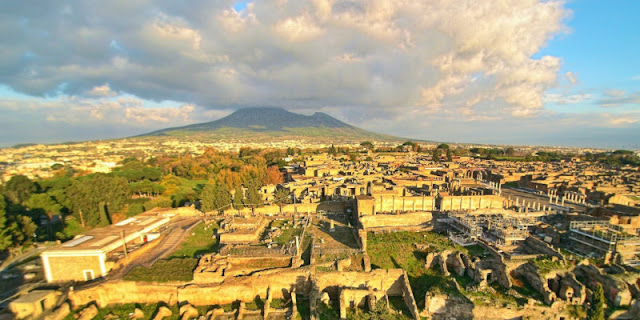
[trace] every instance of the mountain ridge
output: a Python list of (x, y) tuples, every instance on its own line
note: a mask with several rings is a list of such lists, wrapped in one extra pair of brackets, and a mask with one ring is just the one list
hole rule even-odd
[(285, 136), (320, 137), (347, 137), (355, 139), (368, 139), (397, 140), (401, 138), (388, 135), (371, 132), (341, 121), (323, 112), (316, 112), (308, 116), (292, 112), (280, 107), (251, 107), (237, 110), (229, 115), (213, 121), (163, 129), (147, 133), (140, 136), (185, 136), (206, 134), (210, 136), (223, 135), (232, 135), (259, 134), (277, 137)]

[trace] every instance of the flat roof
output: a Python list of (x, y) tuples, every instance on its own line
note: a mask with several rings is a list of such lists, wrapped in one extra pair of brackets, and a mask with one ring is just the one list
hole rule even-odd
[(122, 233), (124, 232), (125, 241), (129, 242), (142, 235), (158, 228), (169, 222), (171, 218), (162, 216), (160, 212), (166, 212), (166, 210), (156, 211), (153, 210), (108, 226), (100, 228), (95, 228), (84, 233), (78, 235), (71, 240), (49, 249), (43, 252), (44, 255), (53, 255), (56, 253), (87, 251), (102, 252), (110, 252), (122, 245)]
[(35, 290), (13, 301), (12, 303), (30, 303), (37, 302), (41, 300), (50, 295), (55, 294), (56, 291), (52, 290)]

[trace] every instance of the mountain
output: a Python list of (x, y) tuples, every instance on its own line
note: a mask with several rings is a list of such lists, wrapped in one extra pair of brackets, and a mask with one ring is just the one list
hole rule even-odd
[(290, 112), (282, 108), (272, 107), (257, 107), (240, 109), (225, 117), (214, 121), (158, 130), (142, 136), (206, 136), (212, 138), (231, 138), (250, 137), (260, 139), (264, 139), (277, 137), (284, 138), (309, 137), (320, 138), (338, 138), (358, 140), (369, 139), (394, 141), (401, 139), (392, 136), (374, 133), (350, 125), (321, 112), (317, 112), (309, 116)]

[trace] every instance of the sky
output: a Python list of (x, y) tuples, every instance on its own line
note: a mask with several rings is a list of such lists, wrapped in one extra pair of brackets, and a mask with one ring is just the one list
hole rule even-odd
[(640, 21), (636, 17), (640, 9), (639, 1), (475, 0), (294, 0), (214, 1), (126, 0), (96, 2), (60, 1), (5, 1), (0, 4), (0, 112), (0, 148), (20, 143), (50, 143), (126, 137), (164, 128), (215, 120), (243, 107), (276, 106), (307, 115), (320, 111), (367, 130), (410, 138), (450, 142), (526, 145), (548, 145), (640, 149)]

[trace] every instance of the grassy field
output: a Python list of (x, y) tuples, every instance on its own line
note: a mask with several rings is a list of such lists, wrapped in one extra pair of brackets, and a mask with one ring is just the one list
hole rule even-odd
[(199, 259), (191, 258), (185, 258), (183, 259), (175, 258), (168, 260), (158, 260), (152, 267), (148, 268), (140, 266), (134, 268), (124, 276), (125, 280), (135, 281), (158, 282), (181, 281), (189, 281), (193, 280), (193, 271), (196, 267)]
[(192, 231), (192, 235), (185, 238), (178, 248), (170, 256), (170, 258), (175, 257), (189, 257), (194, 258), (207, 253), (218, 252), (218, 241), (215, 235), (219, 227), (218, 222), (213, 222), (208, 224), (202, 223), (196, 226)]
[(291, 226), (288, 226), (284, 229), (283, 226), (286, 222), (292, 220), (273, 220), (270, 225), (270, 227), (274, 227), (281, 228), (282, 233), (273, 240), (280, 245), (286, 245), (290, 243), (296, 236), (300, 236), (302, 234), (303, 228), (295, 228)]
[(379, 268), (386, 269), (401, 268), (406, 270), (414, 296), (419, 306), (423, 306), (424, 302), (425, 294), (430, 291), (457, 295), (461, 294), (456, 288), (452, 281), (443, 276), (440, 272), (431, 269), (427, 270), (424, 265), (425, 263), (426, 254), (415, 249), (413, 243), (430, 244), (430, 250), (434, 252), (440, 252), (447, 249), (452, 249), (456, 248), (464, 252), (464, 248), (455, 245), (444, 236), (430, 232), (394, 232), (396, 233), (377, 234), (369, 233), (367, 239), (367, 246), (372, 268)]
[(555, 270), (562, 270), (566, 268), (560, 261), (553, 261), (549, 258), (545, 257), (546, 258), (542, 258), (531, 260), (531, 263), (536, 266), (539, 271), (540, 275), (545, 275)]

